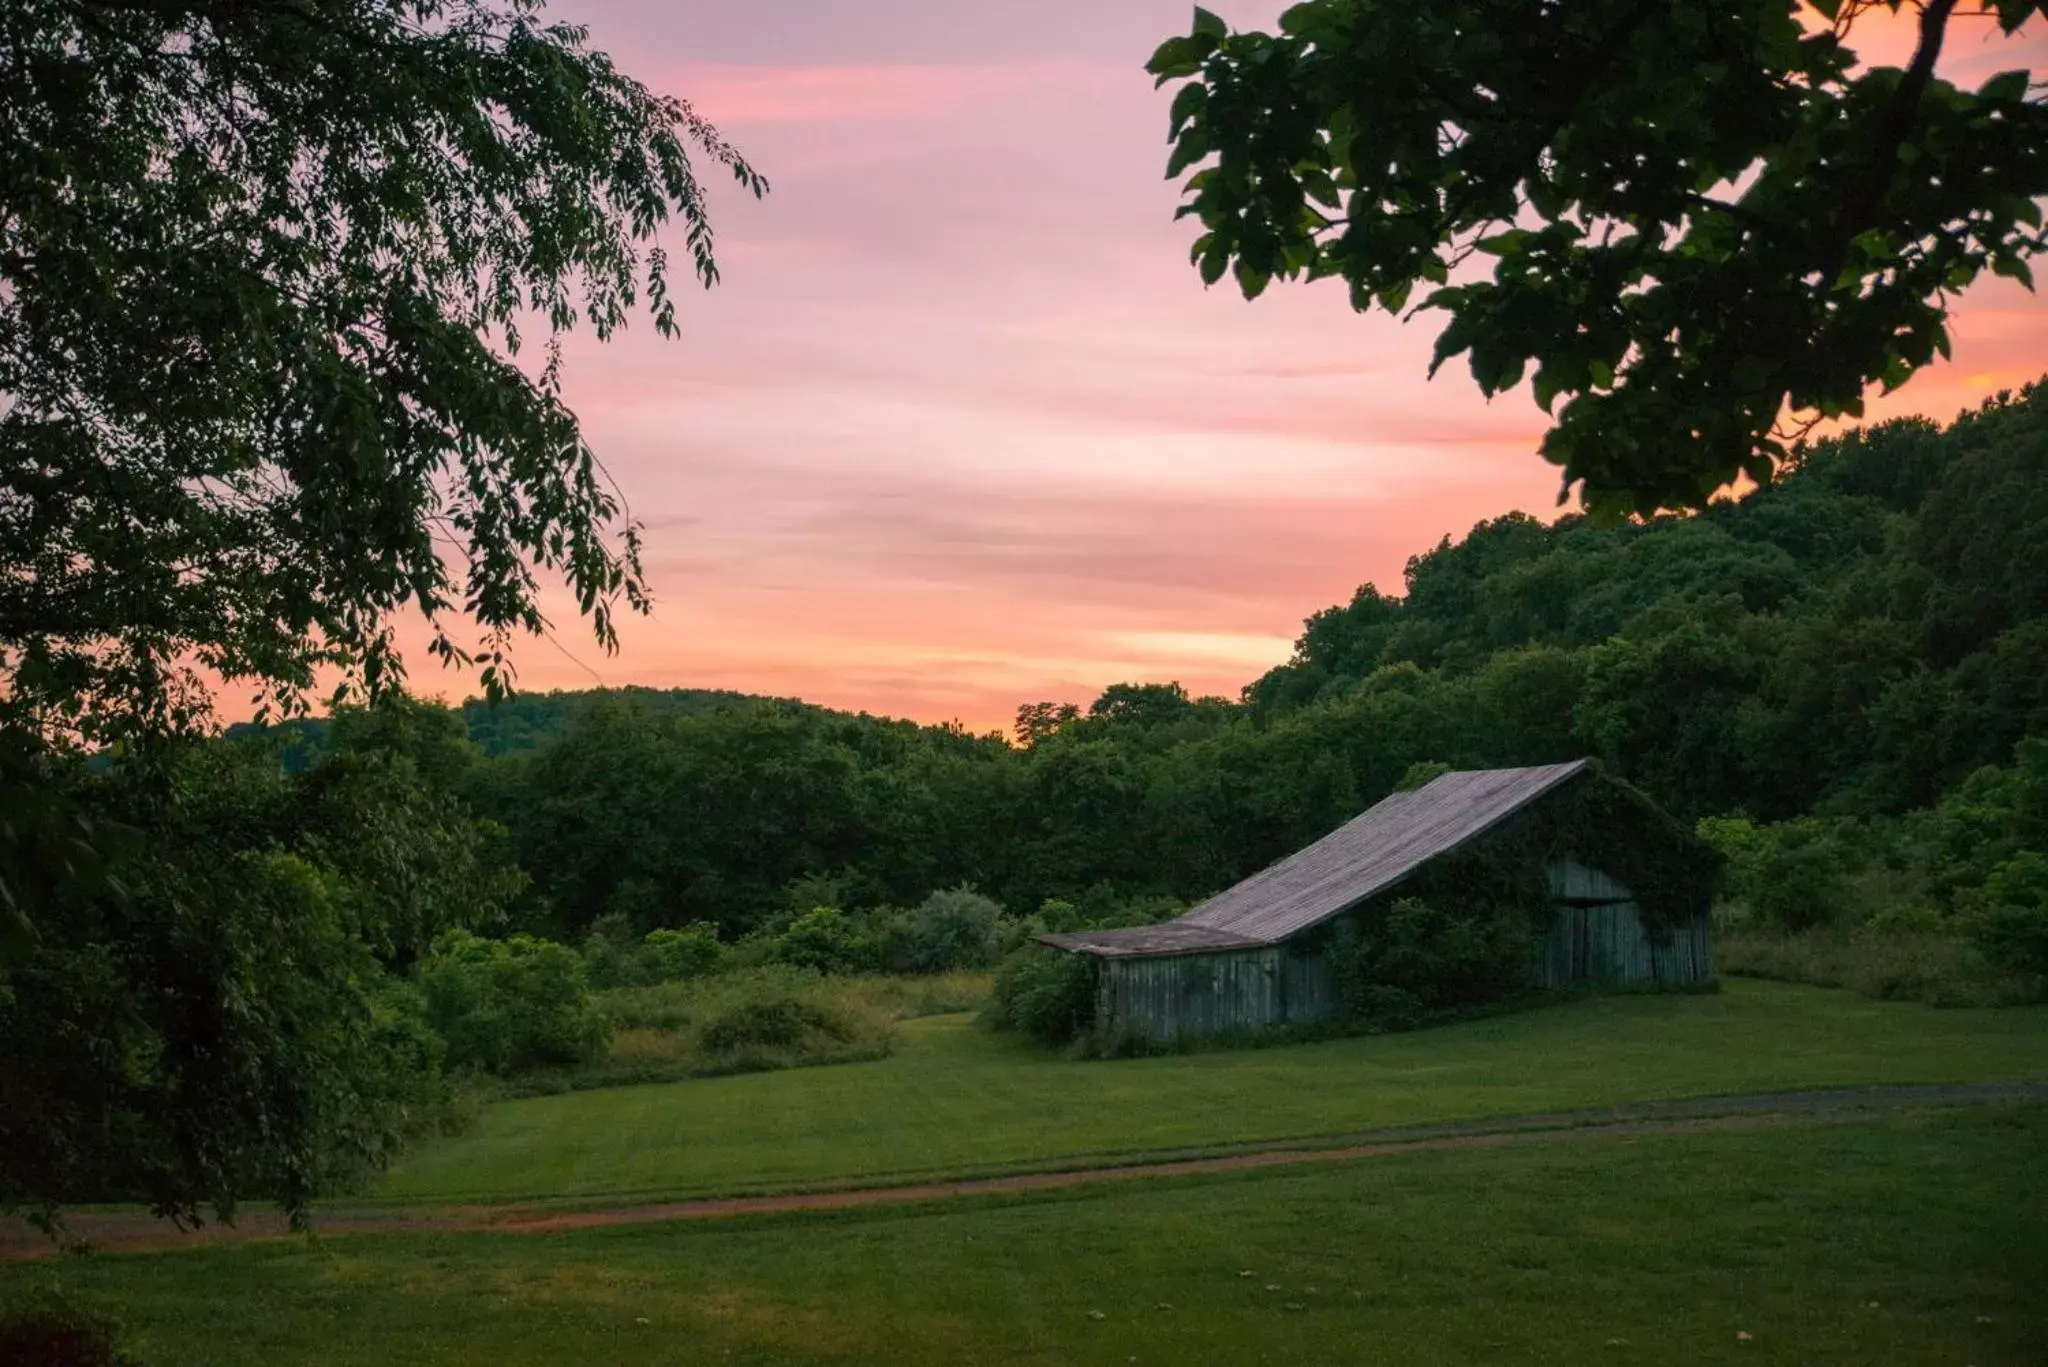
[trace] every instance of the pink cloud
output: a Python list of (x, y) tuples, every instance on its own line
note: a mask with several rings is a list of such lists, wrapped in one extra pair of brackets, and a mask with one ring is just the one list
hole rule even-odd
[[(1281, 657), (1304, 617), (1370, 580), (1397, 589), (1407, 557), (1513, 507), (1553, 516), (1557, 477), (1533, 452), (1545, 421), (1525, 390), (1488, 404), (1458, 367), (1424, 380), (1433, 328), (1354, 314), (1334, 285), (1281, 288), (1248, 305), (1227, 287), (1205, 291), (1185, 260), (1192, 225), (1172, 221), (1177, 189), (1163, 178), (1166, 98), (1139, 69), (1152, 44), (1188, 26), (1185, 0), (1054, 0), (998, 7), (945, 0), (767, 0), (748, 5), (579, 0), (563, 7), (631, 72), (695, 101), (775, 183), (766, 201), (715, 190), (724, 284), (683, 302), (679, 342), (636, 327), (609, 346), (571, 345), (567, 393), (646, 530), (656, 614), (624, 623), (618, 656), (597, 653), (566, 601), (554, 605), (560, 644), (529, 643), (518, 658), (528, 688), (624, 684), (729, 687), (980, 727), (1005, 725), (1019, 700), (1086, 699), (1119, 678), (1178, 678), (1194, 691), (1229, 693)], [(2001, 281), (1967, 294), (1957, 308), (1955, 358), (1872, 405), (1872, 414), (1952, 412), (2048, 366), (2042, 305)], [(2015, 62), (1959, 36), (1943, 66), (1957, 77)], [(1279, 3), (1216, 5), (1234, 25), (1271, 25)], [(420, 686), (460, 693), (465, 685), (420, 663)]]
[(782, 67), (727, 64), (687, 64), (656, 84), (686, 91), (697, 111), (735, 133), (763, 125), (790, 124), (810, 125), (924, 119), (946, 114), (969, 104), (993, 100), (1058, 79), (1060, 69), (1043, 65), (882, 65)]

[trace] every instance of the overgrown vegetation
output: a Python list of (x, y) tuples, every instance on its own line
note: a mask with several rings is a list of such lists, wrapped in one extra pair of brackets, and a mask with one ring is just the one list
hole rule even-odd
[(1426, 899), (1402, 895), (1370, 915), (1345, 919), (1334, 933), (1331, 957), (1345, 1020), (1378, 1028), (1408, 1028), (1455, 1010), (1526, 993), (1532, 926), (1521, 906), (1484, 898)]
[(2030, 738), (2018, 745), (2012, 765), (1981, 768), (1930, 810), (1895, 819), (1805, 818), (1763, 827), (1741, 817), (1704, 820), (1700, 831), (1730, 857), (1730, 898), (1718, 916), (1720, 962), (1730, 971), (1854, 988), (1874, 997), (1908, 997), (1952, 1006), (2048, 999), (2048, 862), (2039, 852), (2048, 842), (2048, 739)]
[[(2048, 388), (2036, 386), (1941, 428), (1907, 419), (1806, 448), (1778, 483), (1691, 516), (1604, 527), (1570, 515), (1551, 525), (1511, 514), (1412, 560), (1402, 597), (1373, 588), (1308, 620), (1291, 661), (1248, 685), (1241, 699), (1191, 698), (1173, 685), (1116, 685), (1085, 709), (1026, 705), (1019, 733), (1029, 744), (779, 702), (637, 692), (521, 699), (520, 748), (491, 759), (479, 744), (445, 772), (450, 792), (506, 828), (508, 854), (531, 880), (510, 914), (512, 927), (581, 945), (601, 918), (622, 917), (625, 938), (709, 923), (728, 947), (828, 906), (814, 952), (891, 969), (911, 966), (907, 934), (886, 924), (935, 890), (970, 883), (1017, 917), (1060, 902), (1092, 924), (1141, 898), (1195, 901), (1307, 843), (1396, 787), (1417, 765), (1474, 768), (1593, 757), (1683, 823), (1738, 814), (1761, 826), (1808, 818), (1881, 822), (1930, 811), (1985, 766), (2012, 767), (2019, 742), (2048, 728), (2048, 609), (2033, 573), (2048, 543)], [(1971, 827), (1953, 838), (2019, 841), (1993, 863), (2041, 847), (2039, 834), (1978, 835)], [(485, 712), (471, 709), (478, 737), (497, 747)]]
[(438, 940), (420, 975), (428, 1019), (447, 1044), (448, 1058), (453, 1065), (502, 1076), (552, 1065), (573, 1066), (599, 1057), (607, 1044), (608, 1024), (591, 999), (583, 962), (572, 949), (524, 935), (491, 941), (456, 930)]
[[(892, 1006), (851, 1008), (825, 985), (1003, 966), (994, 1016), (1047, 1039), (1087, 1030), (1092, 998), (1078, 971), (1025, 949), (1037, 933), (1159, 920), (1312, 840), (1386, 793), (1435, 771), (1598, 757), (1619, 786), (1581, 820), (1636, 822), (1635, 789), (1728, 855), (1719, 964), (1955, 1003), (2040, 997), (2048, 910), (2048, 578), (2026, 571), (2048, 557), (2048, 388), (2037, 386), (1939, 428), (1903, 421), (1806, 448), (1780, 482), (1689, 517), (1610, 526), (1506, 516), (1411, 561), (1403, 597), (1366, 589), (1307, 622), (1293, 658), (1227, 701), (1160, 684), (1111, 686), (1088, 708), (1027, 704), (1017, 742), (768, 700), (645, 692), (523, 699), (507, 714), (391, 699), (288, 729), (95, 757), (0, 749), (0, 767), (32, 768), (45, 803), (28, 823), (0, 784), (10, 884), (43, 889), (31, 939), (8, 921), (0, 1027), (17, 1044), (0, 1076), (0, 1206), (117, 1195), (187, 1214), (252, 1193), (304, 1199), (355, 1181), (447, 1116), (462, 1078), (530, 1090), (870, 1056), (886, 1049)], [(1481, 902), (1521, 899), (1506, 864), (1460, 889), (1452, 860), (1402, 892), (1414, 903), (1351, 946), (1361, 1015), (1390, 1025), (1454, 1009), (1498, 975), (1508, 937)], [(1655, 923), (1695, 914), (1706, 880), (1685, 844), (1652, 834), (1602, 844)], [(740, 1015), (725, 1048), (703, 1045), (714, 998)], [(658, 998), (675, 1014), (661, 1027), (627, 1017)]]
[(982, 1019), (993, 1029), (1014, 1030), (1045, 1045), (1062, 1046), (1084, 1038), (1094, 1026), (1096, 1007), (1096, 961), (1088, 955), (1067, 953), (1040, 946), (1023, 946), (1006, 959), (995, 978), (990, 1001)]

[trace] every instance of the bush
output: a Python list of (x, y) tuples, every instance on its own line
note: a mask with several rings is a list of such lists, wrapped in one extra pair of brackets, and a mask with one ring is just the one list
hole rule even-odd
[(1837, 831), (1826, 822), (1805, 817), (1771, 826), (1758, 826), (1743, 817), (1710, 818), (1699, 823), (1698, 834), (1728, 859), (1726, 890), (1763, 923), (1783, 931), (1798, 931), (1840, 919), (1848, 910), (1851, 899), (1848, 877), (1856, 861)]
[(642, 960), (649, 979), (655, 982), (681, 981), (708, 976), (720, 970), (724, 955), (716, 925), (706, 922), (698, 922), (679, 929), (655, 929), (644, 939)]
[(611, 1045), (603, 1058), (575, 1066), (523, 1073), (507, 1086), (518, 1095), (867, 1060), (887, 1056), (896, 1021), (937, 1012), (970, 1010), (987, 996), (987, 975), (949, 975), (828, 977), (813, 970), (767, 965), (732, 969), (707, 977), (605, 991), (596, 998), (611, 1030)]
[(995, 961), (999, 927), (1003, 912), (999, 904), (964, 884), (958, 888), (933, 892), (916, 908), (911, 920), (909, 968), (917, 972), (935, 972), (966, 968), (986, 968)]
[(1333, 937), (1331, 956), (1340, 998), (1347, 1018), (1382, 1028), (1410, 1028), (1435, 1013), (1511, 995), (1524, 987), (1531, 941), (1527, 919), (1518, 909), (1458, 901), (1432, 902), (1406, 896), (1395, 900), (1382, 911), (1342, 922)]
[(49, 1293), (35, 1301), (0, 1312), (0, 1364), (20, 1364), (29, 1367), (135, 1367), (136, 1360), (119, 1351), (117, 1323), (78, 1308)]
[(996, 962), (1001, 963), (1018, 950), (1033, 944), (1038, 936), (1051, 930), (1039, 914), (1022, 917), (1005, 917), (999, 922), (996, 937)]
[(1038, 914), (1050, 930), (1057, 933), (1088, 929), (1112, 929), (1154, 924), (1171, 919), (1185, 909), (1186, 904), (1175, 898), (1161, 894), (1125, 894), (1106, 882), (1090, 887), (1076, 902), (1050, 898), (1042, 903)]
[(420, 975), (431, 1023), (447, 1043), (449, 1063), (503, 1076), (532, 1068), (588, 1062), (603, 1052), (608, 1034), (605, 1020), (592, 1001), (582, 958), (565, 946), (521, 934), (506, 940), (489, 940), (454, 931), (437, 942)]
[(1963, 922), (1988, 961), (2002, 969), (2019, 974), (2048, 975), (2048, 856), (2024, 850), (1991, 869), (1980, 892), (1962, 898)]
[(1029, 944), (1011, 954), (998, 970), (985, 1020), (992, 1028), (1014, 1030), (1043, 1044), (1062, 1045), (1083, 1037), (1094, 1025), (1096, 1000), (1095, 963), (1090, 957)]
[(699, 1036), (703, 1048), (713, 1051), (733, 1051), (749, 1047), (796, 1048), (814, 1034), (841, 1043), (853, 1037), (852, 1027), (842, 1018), (809, 1001), (791, 996), (741, 1002), (706, 1023)]
[(613, 912), (598, 917), (591, 924), (582, 945), (587, 979), (591, 987), (601, 990), (618, 987), (642, 985), (646, 981), (641, 942), (636, 941), (630, 919), (624, 914)]
[(865, 928), (837, 907), (818, 906), (796, 918), (769, 942), (769, 961), (830, 974), (846, 974), (873, 971), (880, 966), (875, 944)]

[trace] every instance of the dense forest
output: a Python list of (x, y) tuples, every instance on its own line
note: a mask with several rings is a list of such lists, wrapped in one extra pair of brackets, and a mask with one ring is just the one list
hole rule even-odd
[[(413, 762), (435, 787), (503, 829), (503, 851), (526, 875), (506, 924), (574, 939), (599, 917), (618, 913), (640, 931), (707, 921), (736, 938), (786, 908), (794, 891), (851, 908), (914, 902), (931, 889), (970, 881), (1010, 908), (1208, 894), (1317, 836), (1392, 789), (1410, 765), (1501, 766), (1593, 755), (1683, 819), (1732, 818), (1795, 832), (1827, 827), (1851, 863), (1857, 851), (1947, 840), (1928, 822), (1995, 782), (1986, 768), (2034, 772), (2020, 742), (2048, 734), (2048, 386), (2037, 385), (1941, 427), (1905, 419), (1812, 445), (1775, 484), (1693, 514), (1604, 526), (1574, 515), (1550, 524), (1512, 513), (1412, 559), (1399, 596), (1365, 585), (1350, 602), (1309, 617), (1292, 660), (1246, 686), (1240, 699), (1191, 698), (1176, 684), (1116, 684), (1086, 707), (1023, 706), (1014, 739), (719, 694), (641, 690), (537, 696), (416, 716)], [(1941, 906), (1974, 875), (1954, 872), (1929, 895)]]
[[(1528, 765), (1590, 754), (1712, 840), (1730, 859), (1723, 965), (1950, 1001), (2037, 997), (2048, 974), (2048, 383), (1938, 426), (1903, 420), (1811, 445), (1774, 483), (1692, 514), (1616, 523), (1506, 515), (1412, 559), (1400, 595), (1371, 587), (1307, 620), (1292, 659), (1228, 698), (1191, 698), (1175, 683), (1115, 684), (1090, 703), (1027, 702), (1010, 737), (717, 692), (628, 689), (443, 706), (398, 696), (323, 718), (74, 761), (10, 885), (39, 890), (35, 929), (0, 1005), (16, 1057), (0, 1079), (0, 1198), (18, 1206), (60, 1194), (140, 1195), (173, 1212), (259, 1190), (301, 1206), (446, 1116), (445, 1076), (467, 1069), (503, 1075), (597, 1058), (609, 1031), (676, 1017), (654, 997), (594, 1010), (589, 985), (628, 992), (737, 965), (813, 973), (985, 968), (1039, 929), (1156, 919), (1321, 835), (1424, 767)], [(711, 1068), (858, 1054), (876, 1039), (802, 994), (734, 1001), (699, 1031)]]

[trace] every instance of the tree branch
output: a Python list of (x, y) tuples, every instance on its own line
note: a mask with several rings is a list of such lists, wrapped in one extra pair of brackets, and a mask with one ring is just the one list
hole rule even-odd
[(1872, 161), (1860, 184), (1853, 185), (1845, 198), (1818, 284), (1824, 294), (1831, 291), (1846, 259), (1849, 245), (1875, 218), (1897, 170), (1900, 149), (1912, 127), (1942, 49), (1946, 26), (1958, 0), (1926, 0), (1921, 15), (1917, 50), (1876, 127)]

